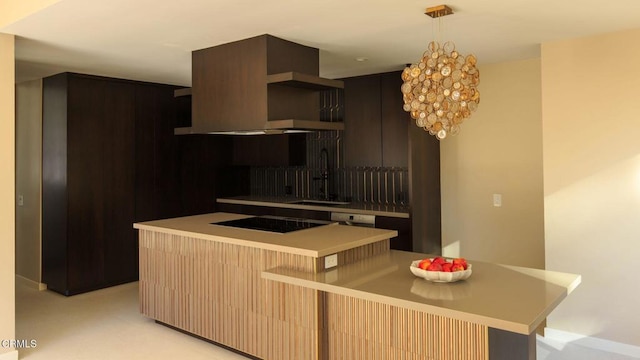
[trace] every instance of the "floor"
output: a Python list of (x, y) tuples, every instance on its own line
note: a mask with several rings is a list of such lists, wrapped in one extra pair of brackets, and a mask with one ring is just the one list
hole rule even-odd
[[(170, 329), (140, 315), (138, 311), (138, 283), (127, 284), (70, 297), (66, 297), (50, 291), (39, 291), (20, 285), (16, 286), (16, 338), (20, 340), (35, 341), (36, 347), (19, 349), (19, 358), (31, 360), (86, 360), (117, 359), (140, 360), (144, 359), (237, 360), (246, 360), (247, 358), (206, 342)], [(597, 351), (576, 345), (555, 343), (539, 337), (537, 360), (630, 360), (635, 358)]]

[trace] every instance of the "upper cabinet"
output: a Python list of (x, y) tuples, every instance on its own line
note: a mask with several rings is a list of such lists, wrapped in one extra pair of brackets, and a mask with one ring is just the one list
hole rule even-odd
[(319, 50), (267, 35), (247, 39), (192, 52), (192, 126), (188, 128), (176, 129), (176, 134), (197, 133), (252, 132), (281, 133), (293, 130), (339, 130), (344, 128), (342, 122), (321, 121), (321, 93), (329, 89), (339, 89), (343, 87), (342, 81), (319, 78)]
[(344, 157), (346, 166), (407, 167), (409, 150), (408, 125), (412, 120), (402, 108), (403, 102), (400, 90), (402, 83), (399, 71), (348, 78), (344, 79), (345, 85), (344, 95), (345, 99), (345, 106)]
[(256, 136), (237, 136), (233, 137), (233, 155), (232, 164), (239, 166), (304, 166), (306, 162), (306, 134), (278, 134), (280, 135)]

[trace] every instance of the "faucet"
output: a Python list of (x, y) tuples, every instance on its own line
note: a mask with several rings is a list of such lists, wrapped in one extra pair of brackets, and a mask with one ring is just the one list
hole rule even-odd
[(320, 177), (314, 179), (322, 180), (321, 196), (324, 200), (328, 200), (329, 198), (329, 156), (327, 148), (322, 148), (320, 154), (321, 168), (321, 172)]

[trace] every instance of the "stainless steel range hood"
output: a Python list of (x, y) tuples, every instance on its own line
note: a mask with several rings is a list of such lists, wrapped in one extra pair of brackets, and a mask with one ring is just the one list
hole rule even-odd
[(256, 37), (192, 52), (192, 127), (175, 129), (175, 134), (218, 134), (241, 135), (272, 134), (334, 130), (344, 130), (344, 125), (332, 109), (331, 116), (326, 116), (326, 102), (320, 99), (336, 99), (330, 105), (336, 108), (344, 85), (342, 81), (319, 77), (319, 50), (267, 35)]

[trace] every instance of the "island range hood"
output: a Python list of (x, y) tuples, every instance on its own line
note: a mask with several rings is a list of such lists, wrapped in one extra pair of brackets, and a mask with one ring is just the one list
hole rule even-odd
[(237, 135), (276, 134), (344, 129), (344, 123), (332, 113), (329, 117), (323, 114), (320, 98), (340, 100), (344, 82), (319, 77), (319, 50), (288, 41), (269, 35), (255, 37), (192, 52), (192, 127), (175, 129), (175, 134), (230, 134)]

